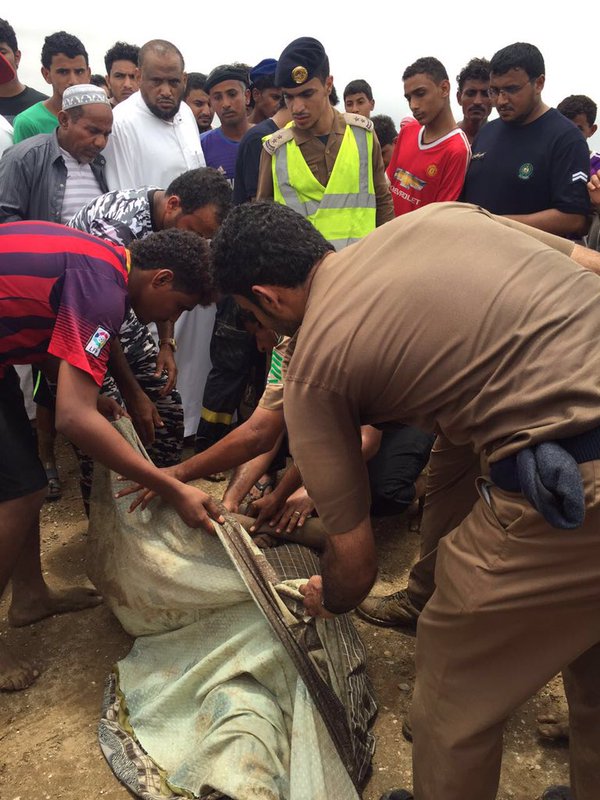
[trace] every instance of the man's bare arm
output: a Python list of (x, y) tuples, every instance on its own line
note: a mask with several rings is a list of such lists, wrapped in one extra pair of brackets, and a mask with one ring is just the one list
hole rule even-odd
[(594, 250), (575, 244), (571, 255), (571, 259), (581, 266), (593, 272), (598, 275), (600, 275), (600, 253)]
[(283, 439), (283, 432), (282, 432), (272, 449), (238, 466), (237, 467), (223, 496), (223, 503), (227, 509), (236, 511), (239, 505), (256, 482), (269, 470)]
[(355, 527), (346, 533), (326, 536), (324, 553), (320, 556), (322, 576), (313, 576), (303, 588), (304, 604), (309, 615), (327, 617), (329, 613), (344, 613), (356, 607), (367, 595), (374, 583), (377, 575), (377, 557), (369, 515)]
[(61, 359), (58, 374), (56, 409), (56, 428), (84, 452), (113, 470), (152, 489), (172, 504), (185, 522), (194, 528), (200, 526), (212, 531), (208, 513), (216, 519), (221, 518), (218, 508), (213, 499), (199, 490), (181, 483), (157, 468), (129, 445), (125, 440), (97, 410), (98, 387), (90, 375)]
[(590, 177), (590, 180), (587, 185), (589, 196), (591, 202), (595, 207), (597, 211), (600, 211), (600, 169)]
[(183, 481), (190, 481), (238, 466), (272, 449), (284, 429), (284, 419), (283, 412), (270, 410), (258, 406), (249, 419), (207, 450), (192, 457), (178, 466), (177, 477)]
[(586, 234), (588, 227), (588, 219), (585, 215), (579, 214), (574, 214), (562, 212), (556, 209), (548, 209), (530, 214), (516, 215), (506, 215), (511, 219), (559, 236), (576, 237), (581, 237)]

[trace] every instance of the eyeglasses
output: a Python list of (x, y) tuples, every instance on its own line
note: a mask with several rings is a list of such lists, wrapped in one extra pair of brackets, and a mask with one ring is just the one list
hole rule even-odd
[(527, 81), (519, 86), (515, 85), (511, 85), (501, 88), (494, 87), (490, 86), (488, 91), (491, 98), (496, 98), (502, 94), (508, 97), (513, 96), (517, 94), (528, 84), (533, 83), (533, 81)]

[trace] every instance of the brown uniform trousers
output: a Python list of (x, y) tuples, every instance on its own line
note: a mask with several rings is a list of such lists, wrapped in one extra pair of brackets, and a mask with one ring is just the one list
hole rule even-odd
[(416, 800), (492, 800), (496, 797), (500, 771), (503, 729), (507, 717), (562, 669), (570, 716), (571, 785), (575, 800), (597, 800), (600, 795), (600, 460), (580, 465), (586, 496), (586, 517), (583, 526), (575, 530), (559, 530), (548, 525), (520, 494), (506, 493), (482, 478), (478, 458), (467, 448), (450, 447), (441, 437), (434, 446), (423, 525), (423, 559), (414, 567), (408, 587), (417, 602), (427, 602), (435, 581), (435, 590), (419, 618), (416, 655), (417, 677), (412, 708), (414, 793)]

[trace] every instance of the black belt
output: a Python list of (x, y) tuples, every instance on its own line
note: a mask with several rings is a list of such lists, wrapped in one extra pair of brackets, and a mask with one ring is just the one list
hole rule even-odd
[[(555, 440), (554, 442), (568, 452), (578, 464), (594, 460), (600, 460), (600, 426), (571, 437)], [(512, 492), (521, 492), (521, 484), (518, 476), (517, 465), (517, 453), (490, 464), (490, 478), (494, 484), (505, 491)]]

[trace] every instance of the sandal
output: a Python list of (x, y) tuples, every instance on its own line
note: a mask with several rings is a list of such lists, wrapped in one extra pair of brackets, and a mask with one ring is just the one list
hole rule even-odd
[(46, 500), (51, 501), (59, 499), (62, 494), (62, 487), (56, 466), (46, 466), (45, 469), (48, 485)]
[(252, 503), (273, 491), (275, 484), (275, 476), (271, 474), (267, 474), (266, 480), (260, 480), (256, 481), (253, 487), (246, 495), (239, 506), (238, 513), (243, 514), (248, 514), (248, 510), (252, 504)]

